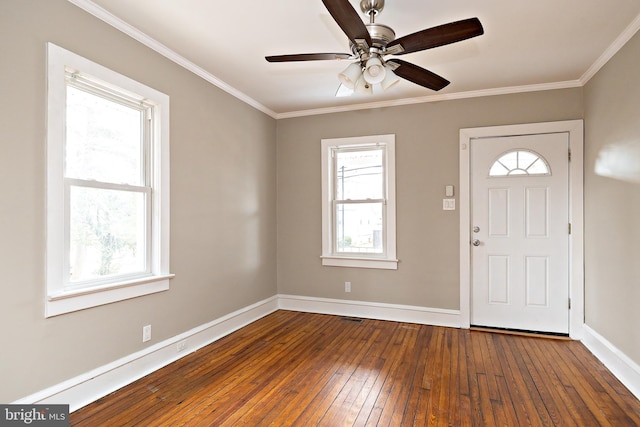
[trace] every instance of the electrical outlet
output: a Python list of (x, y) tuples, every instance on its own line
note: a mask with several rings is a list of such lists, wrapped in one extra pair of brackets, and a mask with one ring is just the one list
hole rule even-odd
[(351, 292), (351, 282), (345, 282), (345, 292)]
[(143, 327), (143, 336), (142, 338), (143, 342), (146, 342), (151, 340), (151, 325), (147, 325)]
[(185, 350), (187, 345), (187, 340), (183, 340), (179, 342), (178, 342), (176, 346), (177, 346), (177, 351), (180, 352)]

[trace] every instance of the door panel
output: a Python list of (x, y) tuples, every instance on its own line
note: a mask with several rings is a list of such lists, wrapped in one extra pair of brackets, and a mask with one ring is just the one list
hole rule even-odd
[(509, 237), (509, 219), (510, 199), (509, 188), (490, 188), (488, 192), (489, 196), (489, 210), (488, 214), (489, 226), (489, 235), (492, 237)]
[(534, 238), (536, 237), (545, 238), (549, 237), (548, 232), (548, 219), (549, 214), (548, 207), (548, 188), (526, 188), (526, 205), (525, 209), (526, 219), (526, 236), (529, 238)]
[[(477, 240), (471, 251), (472, 285), (471, 323), (477, 325), (548, 332), (568, 333), (569, 321), (568, 300), (569, 296), (568, 175), (568, 135), (563, 133), (477, 139), (471, 145), (471, 192), (472, 200), (471, 219), (474, 230), (472, 239)], [(491, 170), (500, 172), (501, 176), (490, 176)], [(508, 152), (521, 153), (506, 156)]]
[(548, 307), (549, 303), (548, 297), (549, 279), (549, 257), (540, 257), (531, 256), (526, 257), (525, 274), (526, 298), (526, 306)]
[(509, 272), (510, 258), (507, 256), (495, 255), (491, 255), (488, 257), (489, 269), (489, 278), (488, 282), (489, 292), (489, 297), (488, 299), (490, 304), (509, 304), (510, 275)]

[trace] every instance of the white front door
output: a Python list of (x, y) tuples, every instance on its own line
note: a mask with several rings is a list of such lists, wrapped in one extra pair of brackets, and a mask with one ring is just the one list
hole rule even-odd
[(567, 132), (475, 139), (471, 145), (471, 278), (471, 325), (559, 333), (569, 333), (569, 138)]

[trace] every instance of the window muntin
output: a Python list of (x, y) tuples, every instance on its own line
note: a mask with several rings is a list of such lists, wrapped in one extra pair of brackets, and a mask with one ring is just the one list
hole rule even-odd
[(111, 99), (109, 92), (103, 91), (96, 85), (81, 81), (79, 77), (67, 72), (67, 86), (65, 152), (65, 177), (135, 185), (144, 185), (146, 178), (143, 159), (148, 149), (146, 145), (149, 139), (148, 128), (144, 126), (144, 117), (152, 117), (152, 105), (131, 99)]
[(151, 203), (151, 189), (150, 175), (146, 169), (150, 163), (149, 155), (150, 127), (145, 124), (153, 120), (153, 104), (127, 96), (120, 91), (103, 89), (100, 83), (80, 76), (68, 70), (66, 74), (66, 130), (64, 142), (65, 164), (65, 191), (68, 195), (68, 215), (65, 219), (66, 240), (65, 251), (66, 255), (64, 286), (70, 288), (97, 286), (114, 280), (150, 275), (150, 255), (151, 241), (149, 208)]
[(336, 175), (336, 187), (335, 192), (337, 200), (380, 199), (384, 199), (384, 149), (379, 147), (356, 149), (337, 148), (333, 148), (335, 161), (334, 172)]
[(46, 285), (45, 316), (49, 317), (162, 291), (169, 289), (169, 279), (173, 277), (169, 270), (170, 205), (169, 200), (169, 96), (53, 44), (47, 44), (47, 178)]
[(494, 177), (518, 176), (527, 175), (550, 175), (551, 173), (548, 164), (544, 158), (536, 153), (528, 150), (514, 150), (502, 154), (491, 166), (489, 172), (489, 176)]
[(336, 147), (332, 149), (334, 162), (333, 170), (335, 187), (334, 192), (334, 222), (335, 226), (334, 249), (335, 253), (364, 253), (384, 255), (385, 251), (385, 244), (383, 235), (384, 219), (385, 188), (384, 183), (384, 149), (376, 146), (357, 149)]
[(395, 225), (395, 135), (379, 135), (378, 136), (328, 139), (322, 140), (322, 192), (323, 196), (322, 211), (322, 261), (324, 266), (334, 266), (391, 269), (397, 269)]

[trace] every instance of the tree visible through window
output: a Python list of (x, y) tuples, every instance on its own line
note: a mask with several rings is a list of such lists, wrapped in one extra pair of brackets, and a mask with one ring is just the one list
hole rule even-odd
[(47, 292), (45, 304), (45, 316), (52, 316), (161, 291), (169, 288), (169, 227), (169, 96), (53, 44), (49, 43), (47, 51), (47, 247)]
[(74, 75), (67, 75), (66, 131), (65, 145), (65, 178), (69, 195), (69, 258), (68, 281), (73, 284), (112, 276), (148, 273), (147, 252), (150, 247), (146, 225), (146, 212), (150, 202), (151, 188), (146, 169), (145, 153), (148, 153), (149, 129), (146, 123), (152, 115), (153, 106), (143, 102), (121, 98), (116, 100), (109, 99), (109, 93), (80, 81)]

